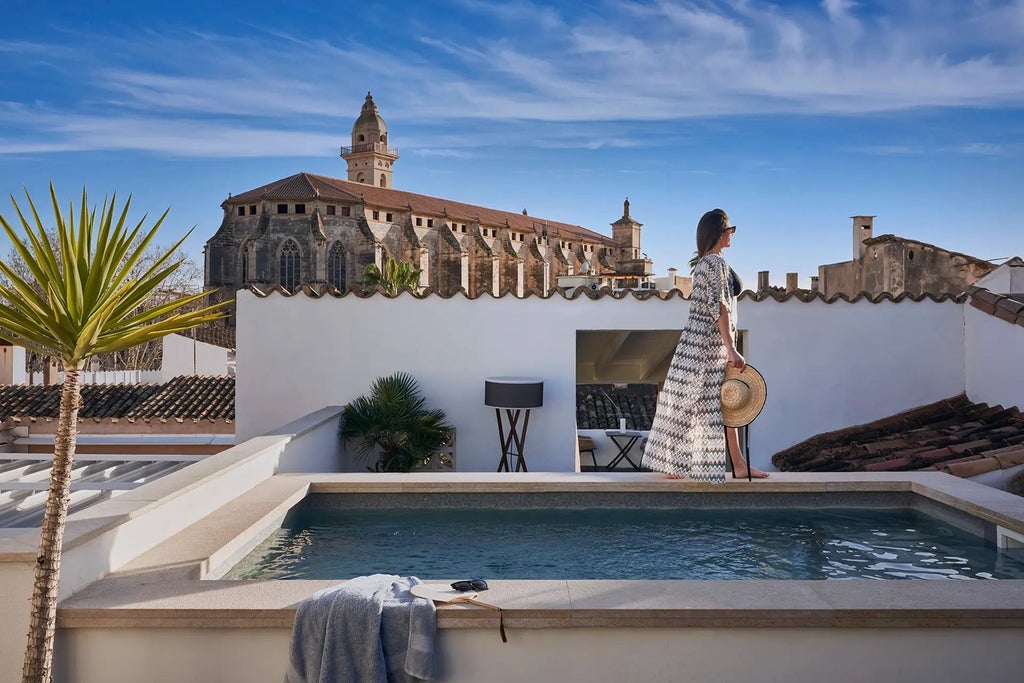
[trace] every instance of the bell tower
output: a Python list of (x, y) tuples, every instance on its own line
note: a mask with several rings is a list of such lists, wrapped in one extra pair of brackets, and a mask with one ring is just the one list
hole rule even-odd
[(618, 257), (624, 259), (640, 259), (640, 241), (642, 224), (637, 221), (630, 216), (630, 204), (627, 197), (623, 205), (623, 216), (612, 224), (612, 239), (618, 243), (619, 251)]
[(353, 126), (351, 134), (351, 146), (341, 148), (340, 156), (347, 161), (348, 180), (386, 188), (392, 188), (393, 164), (399, 158), (398, 149), (388, 147), (388, 134), (387, 127), (379, 112), (370, 92), (368, 92), (360, 113)]

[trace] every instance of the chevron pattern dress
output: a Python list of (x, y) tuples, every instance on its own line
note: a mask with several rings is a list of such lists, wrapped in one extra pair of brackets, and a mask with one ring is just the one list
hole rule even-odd
[(698, 261), (694, 274), (689, 316), (673, 357), (667, 377), (659, 397), (655, 417), (643, 456), (642, 465), (652, 470), (681, 476), (703, 482), (723, 483), (725, 479), (727, 449), (722, 418), (720, 392), (729, 355), (717, 326), (720, 303), (724, 303), (729, 311), (731, 323), (735, 321), (735, 300), (729, 286), (729, 266), (720, 254), (707, 254)]

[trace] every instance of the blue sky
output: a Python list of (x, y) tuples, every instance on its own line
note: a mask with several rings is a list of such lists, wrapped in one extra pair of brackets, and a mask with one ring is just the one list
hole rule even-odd
[(684, 270), (700, 213), (720, 205), (741, 228), (727, 256), (751, 285), (758, 270), (771, 269), (774, 284), (796, 270), (804, 287), (819, 265), (851, 258), (850, 215), (877, 215), (875, 234), (894, 233), (991, 260), (1024, 254), (1024, 0), (791, 1), (675, 0), (528, 2), (421, 0), (414, 2), (64, 2), (8, 0), (0, 33), (0, 192), (21, 196), (23, 186), (41, 199), (51, 178), (64, 198), (76, 196), (85, 184), (96, 201), (115, 190), (152, 215), (171, 207), (164, 242), (197, 226), (186, 246), (196, 258), (220, 223), (222, 199), (302, 170), (345, 177), (337, 146), (345, 144), (366, 92), (371, 89), (401, 156), (395, 167), (394, 187), (578, 224), (608, 234), (628, 195), (634, 218), (644, 223), (643, 246), (660, 274), (671, 265)]

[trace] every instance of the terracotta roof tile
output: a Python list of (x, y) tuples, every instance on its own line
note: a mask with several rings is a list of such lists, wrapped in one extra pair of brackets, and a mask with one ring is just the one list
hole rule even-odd
[[(180, 376), (164, 384), (117, 384), (83, 385), (82, 390), (82, 402), (79, 414), (80, 419), (126, 418), (147, 419), (234, 419), (234, 376)], [(2, 385), (0, 389), (0, 422), (13, 417), (36, 418), (55, 418), (59, 417), (60, 385)]]
[(814, 436), (773, 456), (772, 463), (782, 471), (882, 471), (940, 469), (963, 477), (1024, 462), (1024, 415), (1017, 409), (970, 402), (964, 394), (864, 424)]
[(304, 172), (293, 175), (229, 198), (225, 203), (232, 205), (250, 203), (260, 199), (327, 200), (355, 203), (364, 202), (371, 206), (406, 211), (411, 210), (419, 214), (448, 218), (454, 221), (498, 227), (507, 225), (511, 230), (537, 234), (545, 224), (551, 236), (586, 240), (609, 245), (618, 244), (608, 236), (579, 226), (522, 214), (479, 206), (442, 198), (376, 186)]
[(970, 298), (970, 305), (983, 312), (1001, 319), (1012, 324), (1024, 326), (1024, 295), (1018, 294), (1000, 294), (981, 287), (973, 286), (968, 288), (967, 292)]
[[(904, 301), (920, 302), (926, 299), (936, 302), (951, 301), (959, 304), (967, 300), (967, 294), (952, 295), (946, 294), (939, 295), (925, 294), (917, 296), (902, 294), (895, 297), (886, 292), (872, 298), (866, 291), (851, 298), (841, 293), (826, 299), (820, 292), (805, 294), (797, 292), (783, 293), (756, 293), (745, 290), (738, 299), (749, 299), (757, 302), (770, 299), (780, 302), (786, 302), (794, 298), (801, 302), (823, 301), (827, 304), (842, 302), (854, 303), (864, 300), (876, 304), (886, 301), (897, 303)], [(677, 298), (688, 299), (680, 290), (661, 291), (624, 289), (617, 292), (606, 286), (595, 290), (582, 286), (568, 291), (556, 287), (551, 289), (547, 295), (536, 289), (525, 289), (524, 297), (552, 298), (557, 296), (571, 300), (582, 298), (594, 300), (608, 297), (618, 299), (630, 297), (641, 300), (655, 299), (667, 301)], [(303, 285), (290, 292), (276, 283), (260, 287), (250, 284), (243, 287), (261, 298), (276, 293), (286, 297), (299, 296), (318, 298), (329, 295), (335, 298), (343, 298), (350, 295), (360, 298), (367, 298), (379, 294), (387, 296), (385, 288), (369, 289), (356, 284), (350, 286), (343, 292), (330, 285)], [(485, 294), (494, 297), (489, 288), (482, 289), (473, 295), (461, 288), (447, 293), (441, 293), (429, 287), (421, 289), (417, 296), (410, 288), (403, 289), (399, 295), (407, 294), (421, 298), (436, 296), (446, 299), (458, 296), (474, 299)], [(513, 289), (503, 288), (497, 297), (517, 296)]]
[(945, 469), (952, 475), (962, 477), (971, 477), (1001, 469), (1000, 464), (995, 458), (979, 458), (967, 461), (947, 464)]
[(196, 340), (226, 349), (235, 349), (235, 328), (226, 324), (223, 318), (196, 327), (189, 331), (181, 333), (186, 336), (194, 334)]
[(649, 430), (653, 422), (657, 399), (657, 387), (653, 385), (637, 384), (622, 387), (606, 384), (577, 385), (576, 395), (577, 429), (619, 429), (619, 418), (625, 418), (627, 429)]

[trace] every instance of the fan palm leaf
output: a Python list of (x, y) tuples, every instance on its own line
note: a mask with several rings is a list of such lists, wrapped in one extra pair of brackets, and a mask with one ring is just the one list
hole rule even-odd
[(368, 395), (359, 397), (347, 404), (343, 410), (339, 432), (342, 439), (353, 439), (356, 443), (356, 457), (366, 460), (376, 454), (378, 459), (373, 469), (380, 471), (410, 471), (420, 462), (450, 442), (453, 429), (446, 421), (443, 410), (429, 410), (414, 378), (407, 373), (401, 372), (375, 380)]

